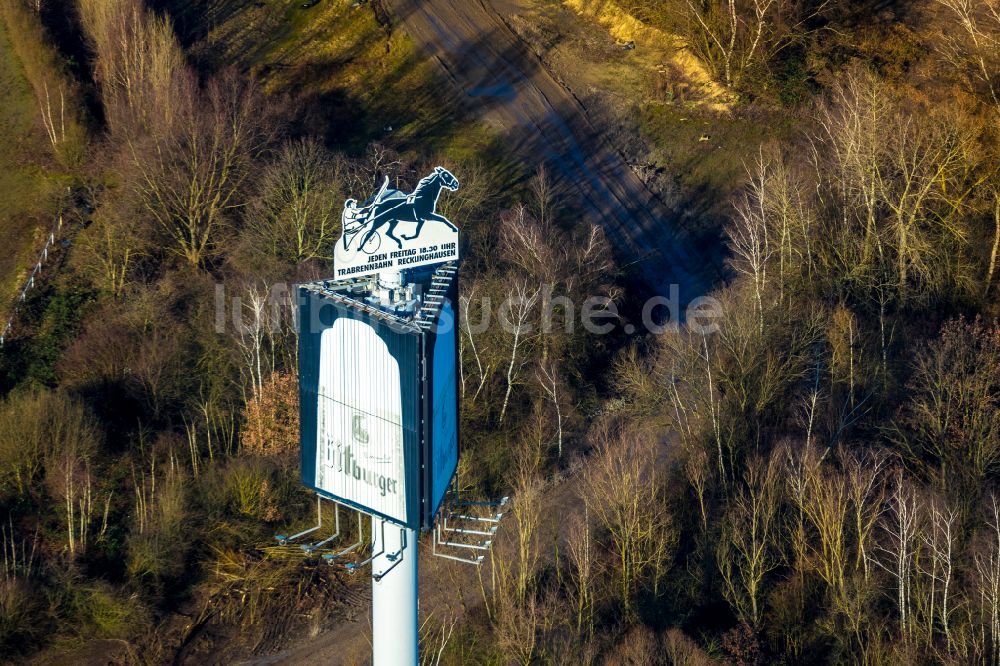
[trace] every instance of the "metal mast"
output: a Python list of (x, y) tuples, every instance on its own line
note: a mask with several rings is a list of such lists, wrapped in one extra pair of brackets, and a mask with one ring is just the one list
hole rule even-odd
[(373, 518), (372, 523), (372, 535), (374, 558), (372, 562), (372, 594), (373, 666), (415, 666), (419, 663), (418, 652), (418, 563), (417, 530), (399, 526), (379, 518)]

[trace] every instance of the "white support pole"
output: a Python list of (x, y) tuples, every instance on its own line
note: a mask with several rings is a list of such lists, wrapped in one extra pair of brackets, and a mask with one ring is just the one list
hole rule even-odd
[(378, 518), (372, 518), (373, 553), (378, 554), (372, 562), (372, 615), (373, 637), (373, 666), (418, 666), (418, 589), (417, 530), (403, 528)]

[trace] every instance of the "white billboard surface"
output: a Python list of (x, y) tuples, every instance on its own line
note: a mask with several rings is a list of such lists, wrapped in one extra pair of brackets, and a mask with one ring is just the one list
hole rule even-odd
[(437, 166), (430, 175), (422, 179), (411, 194), (390, 188), (387, 176), (378, 194), (362, 204), (353, 199), (347, 199), (342, 216), (342, 236), (336, 247), (334, 255), (334, 272), (337, 279), (353, 278), (384, 271), (397, 271), (426, 265), (459, 260), (459, 235), (457, 227), (436, 211), (439, 198), (443, 190), (454, 191), (459, 188), (459, 181), (446, 169)]
[(339, 318), (321, 336), (315, 485), (318, 489), (402, 522), (407, 522), (401, 379), (399, 365), (386, 344), (372, 327), (360, 321), (348, 318)]

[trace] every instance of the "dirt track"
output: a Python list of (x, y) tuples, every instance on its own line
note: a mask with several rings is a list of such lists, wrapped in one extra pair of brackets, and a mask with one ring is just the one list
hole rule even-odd
[(602, 225), (625, 266), (637, 262), (642, 281), (660, 294), (667, 294), (670, 283), (680, 284), (682, 302), (703, 294), (718, 280), (713, 260), (686, 235), (675, 218), (649, 190), (595, 125), (580, 101), (555, 78), (508, 27), (500, 12), (517, 12), (516, 4), (505, 0), (473, 0), (387, 0), (398, 22), (422, 50), (436, 60), (473, 111), (504, 133), (508, 148), (529, 167), (544, 164), (572, 201), (577, 202), (589, 220)]

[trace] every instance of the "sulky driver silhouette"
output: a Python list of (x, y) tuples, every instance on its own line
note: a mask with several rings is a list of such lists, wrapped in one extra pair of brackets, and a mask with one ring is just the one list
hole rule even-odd
[[(368, 254), (376, 252), (380, 246), (379, 231), (386, 226), (385, 236), (393, 240), (399, 248), (403, 247), (402, 240), (413, 240), (419, 236), (425, 222), (441, 222), (457, 233), (457, 228), (446, 218), (435, 211), (442, 190), (456, 191), (461, 186), (456, 177), (446, 169), (439, 166), (428, 176), (420, 180), (413, 192), (409, 194), (388, 187), (389, 180), (388, 175), (377, 194), (360, 206), (355, 199), (347, 199), (343, 213), (344, 249), (349, 250), (355, 238), (360, 237), (357, 249)], [(404, 235), (401, 240), (394, 231), (399, 223), (417, 223), (412, 235)]]

